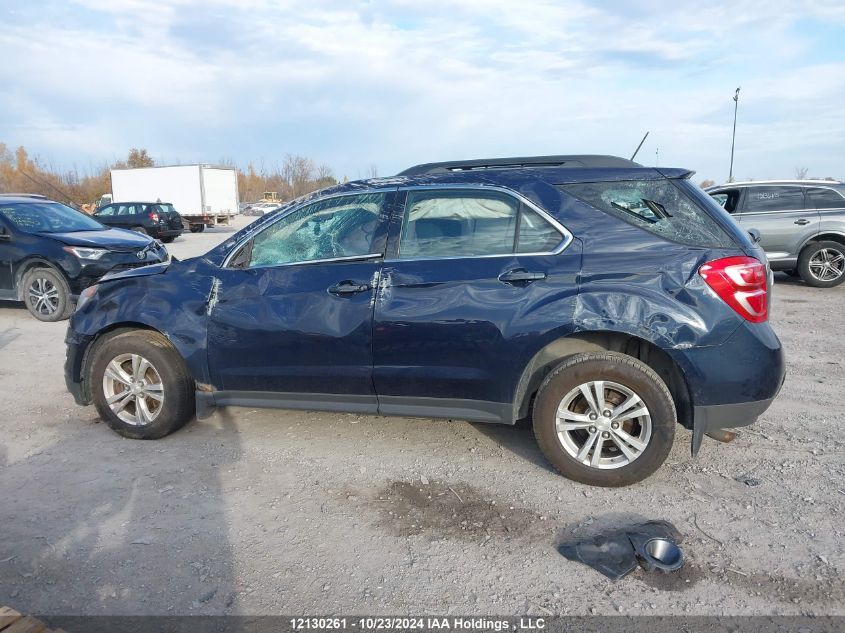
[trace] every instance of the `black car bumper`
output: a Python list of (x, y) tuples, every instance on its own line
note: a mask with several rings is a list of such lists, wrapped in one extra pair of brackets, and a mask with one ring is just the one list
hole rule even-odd
[(73, 396), (76, 403), (80, 405), (87, 405), (91, 403), (91, 397), (83, 376), (85, 356), (93, 338), (80, 335), (69, 328), (66, 337), (65, 382), (68, 390)]
[(178, 228), (155, 228), (150, 230), (150, 235), (158, 239), (165, 238), (176, 237), (180, 236), (183, 232), (183, 228), (181, 226)]

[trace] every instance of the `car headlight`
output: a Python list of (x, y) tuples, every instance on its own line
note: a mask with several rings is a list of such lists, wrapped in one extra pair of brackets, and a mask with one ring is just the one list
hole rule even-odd
[(92, 261), (99, 259), (108, 252), (106, 249), (93, 248), (70, 246), (66, 246), (62, 249), (80, 259)]
[(77, 310), (80, 308), (89, 300), (95, 295), (98, 289), (98, 285), (94, 285), (90, 286), (82, 291), (79, 296), (76, 305)]

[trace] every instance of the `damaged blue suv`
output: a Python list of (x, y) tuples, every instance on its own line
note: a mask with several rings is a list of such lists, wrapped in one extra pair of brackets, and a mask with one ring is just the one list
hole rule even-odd
[(540, 448), (557, 470), (573, 480), (599, 486), (621, 486), (641, 481), (660, 467), (671, 449), (677, 423), (692, 430), (692, 453), (697, 453), (705, 435), (751, 423), (768, 408), (785, 378), (781, 344), (767, 321), (771, 278), (764, 253), (709, 196), (689, 182), (689, 170), (648, 168), (610, 156), (554, 156), (439, 163), (416, 166), (396, 176), (342, 184), (299, 199), (260, 219), (201, 257), (112, 274), (82, 294), (67, 334), (66, 384), (80, 405), (94, 403), (101, 417), (122, 436), (141, 439), (160, 438), (222, 406), (246, 406), (448, 418), (508, 424), (530, 417)]

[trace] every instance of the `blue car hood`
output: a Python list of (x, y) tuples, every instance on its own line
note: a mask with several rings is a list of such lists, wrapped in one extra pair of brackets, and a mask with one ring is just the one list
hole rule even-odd
[(44, 232), (38, 235), (51, 238), (71, 246), (78, 246), (94, 248), (104, 248), (114, 250), (137, 250), (151, 243), (152, 239), (148, 236), (133, 231), (112, 228), (105, 230), (84, 231), (61, 233)]

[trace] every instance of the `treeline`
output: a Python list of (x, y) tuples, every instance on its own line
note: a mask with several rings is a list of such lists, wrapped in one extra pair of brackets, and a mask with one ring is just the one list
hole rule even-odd
[[(95, 203), (103, 194), (111, 192), (110, 169), (149, 167), (157, 165), (146, 149), (131, 149), (125, 160), (118, 160), (81, 173), (79, 169), (61, 170), (44, 163), (36, 157), (31, 157), (24, 147), (19, 147), (14, 151), (0, 142), (0, 193), (31, 193), (44, 195), (52, 199), (79, 206)], [(268, 168), (250, 163), (244, 169), (225, 160), (223, 165), (236, 169), (241, 201), (250, 202), (260, 200), (266, 192), (274, 192), (284, 201), (337, 183), (331, 169), (324, 165), (318, 165), (308, 158), (295, 155), (287, 155), (277, 167)]]

